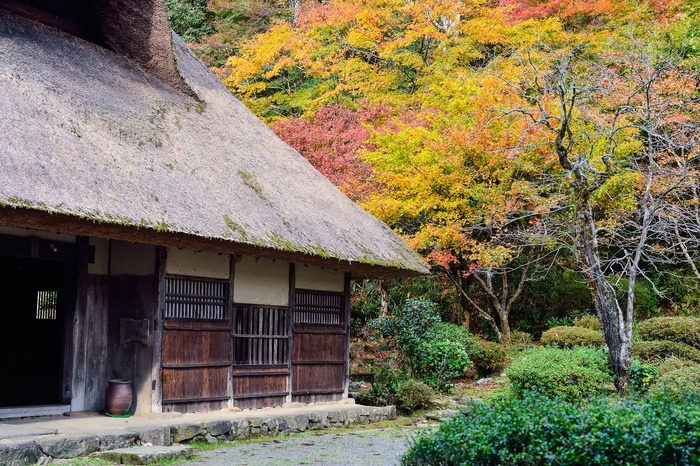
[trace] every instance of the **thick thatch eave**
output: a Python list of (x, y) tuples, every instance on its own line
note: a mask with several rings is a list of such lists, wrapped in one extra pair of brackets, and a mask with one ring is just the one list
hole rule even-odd
[(175, 35), (173, 41), (178, 71), (196, 99), (157, 80), (133, 62), (106, 49), (8, 13), (0, 12), (0, 206), (0, 224), (238, 254), (249, 254), (335, 268), (364, 276), (390, 277), (407, 276), (428, 272), (424, 263), (387, 226), (350, 201), (264, 125), (220, 84)]

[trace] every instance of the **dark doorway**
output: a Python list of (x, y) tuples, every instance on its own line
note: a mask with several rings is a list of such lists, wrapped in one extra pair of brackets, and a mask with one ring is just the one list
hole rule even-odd
[(62, 404), (62, 386), (66, 313), (74, 305), (76, 282), (76, 263), (70, 262), (4, 257), (0, 257), (0, 314), (3, 323), (2, 328), (3, 335), (0, 339), (0, 349), (4, 376), (0, 385), (0, 407)]

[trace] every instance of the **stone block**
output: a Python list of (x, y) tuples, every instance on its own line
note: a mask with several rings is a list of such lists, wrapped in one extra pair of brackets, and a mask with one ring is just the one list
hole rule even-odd
[(171, 439), (173, 443), (179, 443), (186, 440), (189, 440), (199, 435), (203, 435), (205, 432), (204, 426), (197, 424), (182, 424), (184, 425), (171, 426), (170, 431), (171, 435)]
[(39, 438), (36, 441), (42, 451), (47, 455), (54, 458), (73, 458), (90, 454), (100, 450), (100, 438), (97, 436), (89, 436), (71, 437), (60, 435), (47, 437)]
[(40, 447), (35, 441), (11, 441), (0, 441), (0, 463), (4, 466), (24, 466), (30, 464), (37, 464), (44, 456)]
[(134, 446), (140, 442), (140, 435), (137, 433), (126, 433), (124, 434), (108, 434), (100, 436), (99, 450), (110, 450)]
[(237, 439), (246, 439), (251, 437), (251, 428), (250, 423), (248, 419), (240, 419), (232, 421), (232, 432), (233, 436)]
[(149, 443), (152, 445), (164, 446), (168, 446), (172, 444), (171, 437), (171, 430), (168, 426), (163, 428), (158, 428), (140, 432), (139, 434), (139, 443), (144, 444)]
[(214, 421), (206, 424), (206, 429), (209, 434), (216, 437), (224, 435), (228, 435), (232, 429), (232, 425), (231, 421)]

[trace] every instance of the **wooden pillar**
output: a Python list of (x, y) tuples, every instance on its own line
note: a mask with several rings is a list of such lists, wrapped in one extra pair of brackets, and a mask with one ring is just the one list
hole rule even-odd
[(293, 358), (294, 342), (294, 323), (295, 301), (296, 301), (295, 294), (296, 281), (295, 276), (295, 264), (290, 262), (289, 275), (289, 290), (287, 331), (289, 336), (288, 341), (287, 355), (288, 359), (288, 372), (289, 372), (287, 388), (288, 392), (287, 398), (287, 402), (292, 402), (293, 372), (292, 362)]
[(79, 235), (76, 239), (77, 249), (77, 268), (76, 285), (75, 306), (66, 318), (66, 337), (64, 365), (64, 382), (63, 399), (71, 402), (71, 411), (84, 411), (86, 407), (86, 361), (87, 357), (86, 346), (86, 339), (90, 336), (85, 333), (87, 301), (88, 279), (87, 269), (89, 254), (88, 238)]
[(344, 279), (344, 298), (343, 296), (345, 331), (344, 347), (345, 361), (345, 372), (344, 389), (342, 398), (347, 399), (349, 390), (349, 376), (350, 366), (349, 362), (350, 354), (350, 295), (351, 291), (350, 280), (350, 273), (346, 271)]
[(151, 378), (152, 380), (151, 384), (152, 390), (151, 411), (154, 413), (162, 413), (162, 378), (161, 374), (163, 342), (163, 321), (165, 302), (165, 282), (167, 253), (167, 249), (161, 245), (156, 248), (156, 259), (154, 281), (155, 279), (155, 310), (153, 322), (153, 358)]

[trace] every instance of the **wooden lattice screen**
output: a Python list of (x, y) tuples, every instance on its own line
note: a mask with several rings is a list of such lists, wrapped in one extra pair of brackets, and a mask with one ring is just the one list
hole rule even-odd
[(162, 375), (162, 395), (163, 411), (191, 412), (222, 409), (227, 406), (231, 397), (229, 387), (230, 359), (230, 336), (231, 328), (227, 306), (229, 291), (229, 281), (194, 277), (167, 276), (165, 286), (165, 302), (163, 330)]
[(166, 282), (165, 309), (165, 318), (220, 320), (226, 319), (226, 304), (228, 285), (227, 281), (222, 281), (173, 277), (167, 277)]
[(337, 293), (306, 290), (296, 290), (295, 297), (295, 303), (294, 324), (332, 325), (342, 325), (344, 322), (344, 312), (343, 307), (344, 297), (342, 293)]
[(233, 365), (274, 365), (287, 364), (289, 360), (289, 346), (288, 341), (290, 337), (288, 322), (289, 310), (285, 307), (246, 305), (236, 304), (234, 308), (233, 335)]
[(37, 291), (37, 303), (36, 314), (35, 316), (37, 320), (53, 320), (57, 319), (58, 297), (58, 291)]

